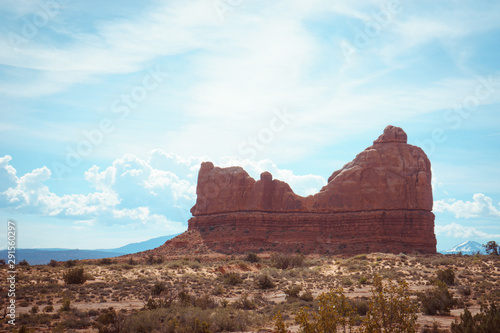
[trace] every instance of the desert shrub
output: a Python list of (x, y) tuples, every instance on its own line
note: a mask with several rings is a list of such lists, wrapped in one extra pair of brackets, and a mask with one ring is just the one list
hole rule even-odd
[(58, 263), (56, 260), (52, 259), (51, 259), (48, 265), (51, 267), (57, 267)]
[(29, 263), (25, 260), (27, 259), (24, 259), (18, 263), (18, 265), (23, 266), (29, 266)]
[(298, 298), (300, 293), (301, 290), (302, 292), (302, 287), (298, 285), (295, 285), (289, 288), (284, 291), (285, 294), (287, 299), (294, 298)]
[(451, 324), (451, 333), (482, 333), (497, 332), (500, 327), (500, 308), (497, 308), (495, 304), (493, 303), (488, 306), (481, 308), (481, 312), (473, 316), (468, 309), (465, 309), (463, 314), (460, 315), (460, 322), (455, 321), (455, 322)]
[(93, 324), (94, 328), (97, 328), (99, 333), (118, 333), (122, 329), (123, 323), (123, 317), (117, 314), (115, 310), (111, 307), (100, 313)]
[(353, 258), (355, 259), (362, 260), (366, 260), (368, 259), (366, 254), (359, 254), (361, 255), (357, 255)]
[(54, 308), (52, 305), (48, 305), (44, 307), (43, 311), (46, 312), (51, 312), (55, 309)]
[(343, 289), (340, 287), (327, 293), (323, 293), (317, 297), (319, 305), (318, 310), (311, 313), (307, 307), (302, 307), (295, 318), (296, 322), (299, 324), (300, 332), (310, 333), (321, 332), (337, 332), (337, 329), (344, 328), (344, 330), (353, 326), (355, 322), (354, 317), (354, 312), (343, 292)]
[(64, 266), (68, 268), (69, 268), (73, 267), (77, 265), (77, 261), (75, 260), (68, 260), (64, 262)]
[(274, 327), (274, 332), (277, 333), (288, 333), (288, 325), (285, 324), (281, 312), (278, 312), (273, 318), (275, 326)]
[(270, 257), (271, 265), (272, 266), (281, 269), (285, 269), (299, 267), (303, 267), (305, 264), (305, 259), (303, 255), (299, 254), (294, 255), (290, 254), (282, 253), (275, 253)]
[(162, 294), (162, 292), (166, 291), (166, 287), (165, 284), (159, 281), (157, 281), (151, 288), (151, 295), (154, 296), (158, 296)]
[(50, 324), (52, 320), (52, 316), (48, 314), (33, 314), (23, 313), (19, 315), (18, 320), (16, 320), (16, 325), (25, 325), (29, 327), (30, 326), (48, 325)]
[(37, 307), (36, 305), (32, 307), (30, 311), (31, 313), (35, 314), (39, 312), (39, 310), (38, 305)]
[(6, 265), (6, 263), (4, 259), (0, 259), (0, 264), (1, 266)]
[(211, 332), (226, 332), (245, 331), (247, 327), (250, 323), (255, 322), (258, 318), (244, 311), (231, 308), (201, 309), (197, 307), (185, 307), (173, 306), (170, 308), (163, 308), (150, 311), (143, 311), (124, 318), (121, 333), (152, 332), (171, 332), (169, 333), (184, 332), (202, 333)]
[(368, 278), (367, 278), (363, 276), (359, 279), (359, 283), (363, 285), (368, 283)]
[(73, 268), (75, 269), (70, 269), (63, 273), (63, 280), (64, 280), (66, 284), (83, 284), (88, 279), (88, 275), (86, 275), (83, 268)]
[(471, 287), (469, 285), (465, 285), (463, 286), (459, 286), (458, 289), (459, 293), (464, 296), (470, 296), (471, 294)]
[(445, 330), (441, 330), (439, 325), (435, 320), (432, 325), (433, 326), (427, 326), (429, 325), (425, 324), (421, 332), (424, 333), (442, 333), (449, 332)]
[(451, 307), (455, 304), (455, 300), (452, 295), (448, 289), (447, 285), (441, 281), (437, 281), (433, 289), (428, 291), (424, 294), (419, 294), (419, 299), (422, 305), (422, 311), (428, 315), (445, 314), (449, 313)]
[(239, 273), (228, 273), (224, 275), (224, 282), (229, 285), (237, 285), (241, 283), (242, 283), (242, 279)]
[(131, 256), (127, 262), (127, 264), (132, 266), (137, 264)]
[(343, 286), (348, 287), (352, 285), (353, 283), (351, 279), (349, 277), (345, 276), (341, 278), (341, 282)]
[(83, 329), (88, 327), (92, 325), (89, 318), (78, 318), (74, 316), (69, 316), (63, 320), (63, 324), (65, 328), (70, 329)]
[(98, 265), (104, 266), (113, 264), (115, 262), (110, 258), (104, 258), (99, 260)]
[(207, 294), (205, 294), (199, 297), (192, 297), (192, 305), (196, 307), (203, 309), (201, 310), (212, 309), (217, 308), (218, 306), (217, 302), (211, 297)]
[(437, 273), (437, 280), (444, 282), (447, 285), (454, 285), (455, 283), (455, 274), (452, 268), (448, 268), (444, 270), (439, 270)]
[(354, 299), (350, 299), (349, 302), (351, 306), (356, 312), (357, 314), (361, 316), (365, 316), (369, 310), (369, 304), (368, 299), (363, 297), (364, 298)]
[(310, 290), (306, 290), (306, 291), (299, 295), (299, 299), (304, 301), (307, 302), (311, 302), (315, 299), (314, 298), (311, 291)]
[(69, 298), (65, 298), (62, 300), (62, 304), (60, 310), (61, 311), (69, 311), (70, 309), (70, 305), (71, 303)]
[(180, 304), (184, 306), (187, 306), (191, 304), (191, 296), (187, 291), (183, 290), (182, 290), (178, 293), (177, 297), (179, 301)]
[(253, 253), (248, 253), (245, 258), (245, 261), (247, 261), (251, 263), (256, 263), (260, 261), (260, 259), (257, 254)]
[(235, 309), (250, 310), (256, 309), (257, 307), (256, 303), (253, 300), (249, 299), (247, 295), (243, 295), (238, 299), (234, 301), (232, 305)]
[(258, 288), (265, 290), (266, 289), (271, 289), (275, 287), (275, 283), (274, 282), (270, 276), (266, 274), (263, 274), (256, 277), (255, 281)]
[(159, 264), (163, 263), (163, 259), (164, 258), (160, 257), (157, 258), (150, 254), (146, 260), (147, 263), (151, 265), (158, 264)]
[(217, 296), (220, 295), (224, 294), (225, 291), (222, 285), (218, 284), (220, 285), (218, 285), (212, 290), (212, 294)]
[(416, 333), (416, 319), (417, 321), (416, 308), (410, 298), (407, 284), (403, 279), (397, 284), (391, 282), (385, 285), (380, 276), (376, 275), (373, 280), (372, 295), (369, 302), (369, 310), (363, 323), (363, 326), (366, 332), (383, 332), (379, 329), (384, 327), (384, 332), (395, 332)]

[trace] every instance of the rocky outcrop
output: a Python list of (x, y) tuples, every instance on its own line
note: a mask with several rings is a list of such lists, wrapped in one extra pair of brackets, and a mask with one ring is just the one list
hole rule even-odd
[(189, 230), (198, 230), (205, 245), (214, 251), (226, 253), (241, 253), (251, 251), (300, 251), (304, 253), (324, 253), (409, 252), (436, 253), (436, 243), (432, 205), (431, 171), (429, 159), (420, 148), (407, 144), (407, 134), (400, 128), (388, 125), (382, 135), (352, 161), (330, 176), (327, 184), (315, 195), (304, 197), (295, 194), (287, 183), (274, 179), (269, 172), (263, 172), (257, 182), (240, 167), (220, 168), (209, 162), (202, 163), (199, 173), (197, 189), (197, 202), (191, 210), (193, 217), (189, 221)]

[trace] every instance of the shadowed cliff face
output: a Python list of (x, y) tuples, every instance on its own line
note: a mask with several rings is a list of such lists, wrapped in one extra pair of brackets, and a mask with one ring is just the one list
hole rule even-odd
[(288, 184), (278, 180), (273, 180), (270, 173), (264, 172), (257, 182), (240, 167), (219, 168), (208, 162), (202, 163), (198, 179), (196, 204), (191, 210), (193, 217), (189, 222), (189, 229), (199, 230), (206, 244), (216, 250), (224, 252), (238, 252), (268, 250), (279, 250), (311, 252), (350, 253), (379, 251), (388, 252), (435, 252), (434, 217), (432, 213), (432, 194), (430, 161), (420, 148), (407, 144), (407, 134), (400, 128), (388, 125), (382, 135), (352, 161), (330, 176), (327, 184), (315, 195), (304, 197), (295, 194)]

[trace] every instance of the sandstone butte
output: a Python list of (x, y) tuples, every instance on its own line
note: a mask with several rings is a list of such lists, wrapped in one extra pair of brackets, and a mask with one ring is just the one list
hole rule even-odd
[[(353, 160), (331, 175), (327, 183), (318, 193), (305, 197), (295, 194), (287, 183), (273, 178), (269, 172), (263, 172), (257, 182), (240, 167), (219, 168), (208, 162), (202, 162), (198, 178), (196, 203), (191, 210), (193, 217), (189, 220), (187, 233), (196, 233), (196, 242), (203, 242), (203, 247), (224, 254), (271, 251), (329, 254), (352, 254), (378, 252), (395, 253), (436, 253), (430, 161), (421, 148), (407, 144), (407, 135), (401, 128), (387, 125), (383, 134)], [(187, 246), (181, 236), (164, 244), (177, 248)]]

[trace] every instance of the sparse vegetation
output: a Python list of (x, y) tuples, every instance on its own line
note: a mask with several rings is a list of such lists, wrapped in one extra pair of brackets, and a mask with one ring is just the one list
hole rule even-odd
[(460, 315), (460, 321), (451, 324), (451, 333), (483, 333), (498, 332), (500, 325), (500, 308), (497, 308), (496, 304), (493, 303), (488, 306), (481, 308), (481, 312), (473, 316), (468, 309), (465, 309), (463, 314)]
[(63, 275), (63, 279), (66, 284), (81, 284), (85, 283), (88, 278), (88, 277), (85, 273), (83, 268), (73, 268), (75, 269), (70, 269), (66, 271)]
[[(29, 332), (65, 332), (92, 329), (96, 332), (141, 332), (248, 331), (297, 331), (301, 326), (295, 320), (299, 312), (307, 307), (307, 322), (313, 327), (323, 301), (321, 294), (326, 290), (336, 291), (342, 285), (343, 296), (337, 293), (337, 299), (344, 297), (351, 317), (339, 310), (345, 320), (355, 332), (368, 332), (369, 323), (389, 323), (395, 331), (401, 318), (406, 318), (406, 326), (412, 332), (413, 314), (419, 317), (418, 332), (449, 332), (451, 324), (447, 316), (455, 315), (458, 332), (476, 322), (494, 322), (497, 311), (486, 305), (500, 302), (500, 255), (398, 255), (377, 253), (346, 257), (339, 256), (307, 257), (297, 254), (259, 255), (259, 262), (250, 262), (248, 254), (210, 259), (203, 257), (183, 257), (151, 264), (148, 257), (128, 257), (122, 261), (114, 258), (112, 264), (101, 260), (57, 262), (43, 266), (19, 266), (16, 281), (20, 328), (23, 324)], [(86, 283), (73, 284), (66, 281), (71, 276), (82, 276)], [(406, 292), (398, 294), (402, 281), (406, 281)], [(475, 314), (479, 306), (483, 306), (482, 317)], [(406, 308), (416, 312), (406, 311), (404, 316), (397, 313)], [(7, 270), (2, 269), (0, 278), (5, 279)], [(469, 318), (465, 308), (471, 308)], [(0, 329), (8, 329), (4, 324), (0, 324)], [(390, 303), (400, 304), (392, 309)]]
[(434, 288), (426, 293), (419, 296), (422, 306), (422, 310), (425, 314), (430, 315), (434, 315), (438, 314), (441, 315), (448, 314), (452, 307), (456, 302), (445, 283), (441, 281), (437, 281)]
[(455, 274), (452, 268), (448, 268), (444, 270), (439, 270), (437, 273), (437, 280), (441, 281), (447, 285), (451, 286), (455, 284)]
[(270, 257), (271, 265), (274, 267), (281, 269), (286, 269), (299, 267), (303, 267), (305, 263), (305, 258), (303, 255), (299, 254), (294, 255), (290, 254), (282, 253), (275, 253)]

